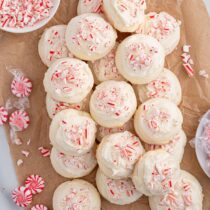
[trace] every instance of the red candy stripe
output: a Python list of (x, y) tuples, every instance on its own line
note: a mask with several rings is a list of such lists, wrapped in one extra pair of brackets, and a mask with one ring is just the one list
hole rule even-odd
[(25, 184), (25, 185), (32, 193), (33, 194), (41, 193), (43, 190), (45, 186), (45, 182), (43, 178), (38, 175), (31, 175), (26, 179)]
[(29, 125), (30, 119), (29, 121), (29, 116), (27, 112), (23, 110), (18, 110), (14, 112), (10, 115), (9, 119), (9, 123), (11, 127), (14, 131), (22, 131), (26, 129)]
[(49, 209), (45, 206), (41, 204), (37, 204), (30, 209), (32, 210), (47, 210)]
[(0, 125), (2, 125), (7, 122), (8, 118), (8, 113), (6, 109), (2, 106), (0, 106)]
[(19, 187), (12, 191), (12, 198), (16, 205), (17, 205), (21, 207), (26, 207), (30, 204), (32, 203), (32, 195), (31, 191), (27, 188), (23, 186)]
[(43, 157), (49, 157), (51, 152), (51, 150), (43, 147), (39, 147), (38, 149)]
[(27, 77), (23, 76), (19, 76), (14, 78), (11, 84), (11, 90), (14, 95), (18, 97), (28, 97), (30, 94), (32, 90), (32, 83)]

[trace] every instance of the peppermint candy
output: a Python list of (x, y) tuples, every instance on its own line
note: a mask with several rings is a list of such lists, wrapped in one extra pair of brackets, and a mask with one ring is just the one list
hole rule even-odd
[(5, 107), (1, 106), (0, 107), (0, 125), (2, 125), (7, 122), (8, 118), (8, 113)]
[(9, 118), (9, 123), (12, 129), (12, 130), (17, 131), (22, 131), (26, 129), (29, 125), (30, 119), (29, 121), (29, 116), (27, 112), (23, 110), (17, 110), (11, 114)]
[(22, 75), (15, 77), (14, 78), (11, 84), (11, 90), (14, 95), (20, 98), (24, 97), (28, 97), (30, 94), (32, 90), (32, 84), (31, 80), (30, 80), (26, 77)]
[(44, 147), (39, 147), (38, 149), (43, 157), (49, 157), (51, 152), (51, 150)]
[(47, 210), (49, 209), (45, 206), (41, 204), (37, 204), (30, 209), (32, 210)]
[(45, 182), (43, 178), (41, 176), (37, 175), (30, 175), (26, 180), (25, 182), (25, 186), (30, 190), (32, 194), (37, 194), (42, 192), (45, 186)]
[(32, 203), (32, 195), (31, 191), (27, 188), (23, 186), (21, 186), (12, 191), (12, 198), (16, 205), (22, 207), (26, 207)]

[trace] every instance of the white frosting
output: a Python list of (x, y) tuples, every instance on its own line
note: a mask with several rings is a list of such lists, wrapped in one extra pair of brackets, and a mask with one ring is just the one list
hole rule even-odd
[(76, 155), (78, 156), (87, 153), (92, 147), (95, 141), (96, 127), (95, 123), (92, 119), (88, 113), (79, 111), (72, 109), (68, 109), (62, 111), (57, 114), (56, 114), (51, 123), (50, 128), (50, 139), (52, 144), (58, 149), (66, 154), (72, 155)]
[(158, 98), (154, 98), (156, 99), (151, 99), (147, 101), (140, 106), (135, 114), (134, 121), (134, 126), (137, 133), (142, 140), (147, 143), (152, 144), (162, 144), (169, 143), (169, 142), (177, 132), (179, 132), (182, 126), (183, 121), (183, 117), (181, 112), (179, 108), (173, 103), (166, 99)]
[(164, 98), (168, 99), (177, 105), (181, 102), (182, 94), (181, 86), (179, 81), (175, 74), (169, 70), (165, 68), (156, 79), (152, 81), (147, 84), (143, 85), (139, 85), (137, 86), (138, 92), (139, 97), (141, 102), (144, 102), (149, 99), (154, 98)]
[(169, 192), (164, 195), (160, 195), (149, 197), (149, 202), (151, 209), (152, 210), (170, 210), (168, 209), (175, 210), (202, 210), (203, 208), (202, 202), (203, 200), (202, 188), (200, 184), (196, 178), (189, 173), (185, 171), (181, 171), (181, 178), (175, 182), (173, 186)]
[(38, 45), (38, 51), (41, 59), (43, 63), (49, 67), (54, 61), (60, 59), (60, 58), (71, 57), (73, 56), (69, 51), (66, 45), (65, 37), (66, 29), (66, 25), (56, 25), (46, 29), (42, 35)]
[(151, 36), (157, 39), (163, 47), (165, 51), (166, 55), (170, 54), (177, 46), (180, 40), (180, 26), (181, 22), (176, 20), (176, 19), (169, 14), (165, 12), (155, 13), (157, 12), (151, 12), (146, 15), (145, 18), (144, 25), (143, 23), (137, 31), (137, 33), (139, 33)]
[(145, 84), (157, 78), (162, 71), (163, 71), (164, 65), (165, 53), (163, 48), (157, 40), (152, 37), (144, 35), (136, 34), (138, 35), (133, 35), (128, 37), (122, 41), (117, 50), (115, 60), (116, 58), (116, 65), (121, 75), (129, 81), (134, 84)]
[(158, 145), (156, 144), (145, 144), (145, 149), (148, 151), (160, 149), (162, 149), (169, 153), (175, 159), (180, 162), (181, 162), (183, 157), (185, 145), (186, 145), (187, 140), (185, 132), (182, 130), (179, 131), (179, 132), (175, 134), (169, 142), (170, 143)]
[(107, 128), (102, 126), (98, 126), (96, 137), (99, 142), (101, 142), (101, 141), (105, 136), (116, 133), (120, 132), (129, 131), (132, 133), (134, 132), (134, 130), (133, 119), (131, 119), (122, 126), (120, 127), (111, 128)]
[(116, 44), (114, 48), (104, 57), (100, 59), (93, 62), (89, 62), (89, 64), (92, 70), (93, 70), (93, 74), (95, 77), (95, 83), (98, 84), (101, 82), (109, 80), (115, 80), (120, 81), (125, 80), (120, 74), (116, 66), (115, 61), (115, 55), (118, 44)]
[(180, 174), (180, 170), (179, 163), (174, 159), (168, 153), (163, 150), (156, 150), (154, 151), (150, 151), (144, 154), (142, 158), (140, 158), (135, 167), (132, 179), (135, 186), (138, 191), (148, 196), (164, 194), (169, 191), (172, 186), (172, 184), (173, 180), (179, 178)]
[(90, 151), (81, 156), (67, 155), (59, 151), (54, 147), (53, 147), (51, 151), (51, 157), (50, 155), (51, 163), (56, 172), (62, 176), (66, 177), (67, 178), (77, 178), (82, 177), (87, 175), (94, 169), (97, 164), (97, 162), (95, 156), (95, 151), (93, 150)]
[(78, 103), (72, 104), (64, 102), (58, 101), (52, 98), (49, 93), (46, 96), (46, 106), (48, 114), (51, 119), (59, 112), (63, 110), (71, 108), (71, 109), (75, 109), (81, 111), (81, 110), (85, 111), (89, 111), (89, 101), (92, 91), (91, 91), (87, 97), (80, 102)]
[(44, 81), (44, 83), (45, 91), (51, 95), (56, 100), (68, 103), (78, 103), (82, 101), (90, 92), (93, 86), (94, 82), (93, 76), (91, 71), (88, 65), (84, 62), (80, 60), (72, 58), (64, 58), (58, 60), (54, 62), (45, 74)]
[(123, 81), (113, 81), (109, 80), (111, 81), (106, 81), (97, 86), (91, 97), (89, 107), (90, 105), (90, 112), (95, 121), (100, 125), (106, 127), (110, 128), (123, 126), (126, 122), (130, 120), (136, 109), (137, 104), (136, 99), (136, 97), (133, 89), (132, 86), (127, 83)]
[(99, 194), (93, 185), (86, 181), (78, 179), (78, 180), (69, 181), (65, 182), (58, 186), (54, 193), (53, 198), (53, 210), (100, 210), (101, 208), (101, 202)]
[(103, 5), (104, 11), (107, 17), (114, 27), (118, 30), (122, 32), (134, 32), (139, 26), (139, 25), (143, 23), (144, 19), (144, 12), (146, 8), (146, 1), (144, 0), (105, 0), (104, 2), (103, 0)]
[(77, 14), (80, 15), (86, 13), (94, 13), (103, 14), (102, 3), (103, 5), (103, 0), (79, 0), (77, 8)]
[(105, 199), (114, 204), (120, 205), (124, 205), (132, 203), (138, 200), (142, 195), (141, 193), (137, 191), (135, 187), (130, 178), (126, 179), (121, 179), (115, 180), (117, 179), (112, 179), (103, 174), (99, 168), (96, 175), (96, 184), (98, 189), (100, 193)]
[(99, 166), (103, 173), (109, 177), (116, 179), (126, 178), (130, 176), (133, 170), (135, 164), (139, 158), (144, 152), (144, 150), (138, 137), (137, 137), (133, 134), (127, 131), (123, 132), (122, 132), (109, 135), (104, 137), (98, 147), (96, 156)]
[(108, 54), (115, 45), (117, 34), (110, 24), (103, 19), (100, 15), (91, 13), (87, 13), (79, 16), (74, 17), (69, 23), (67, 27), (66, 34), (66, 40), (67, 46), (72, 54), (79, 58), (83, 60), (93, 61), (101, 58)]

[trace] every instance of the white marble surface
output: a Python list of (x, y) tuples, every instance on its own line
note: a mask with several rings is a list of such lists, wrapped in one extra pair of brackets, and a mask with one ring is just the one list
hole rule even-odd
[[(18, 186), (17, 181), (11, 159), (9, 150), (5, 136), (2, 128), (0, 128), (0, 210), (20, 210), (23, 208), (19, 208), (16, 206), (14, 204), (11, 200), (10, 195), (11, 190)], [(210, 15), (210, 0), (205, 0), (206, 3), (208, 8), (209, 13)]]

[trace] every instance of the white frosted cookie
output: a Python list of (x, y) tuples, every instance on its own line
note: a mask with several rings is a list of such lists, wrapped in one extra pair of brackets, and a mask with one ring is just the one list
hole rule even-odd
[(182, 170), (181, 173), (181, 177), (174, 185), (169, 192), (164, 195), (160, 195), (149, 197), (149, 203), (151, 210), (202, 210), (203, 208), (203, 197), (202, 188), (200, 184), (196, 178), (194, 176), (187, 172)]
[(136, 110), (137, 103), (136, 101), (136, 97), (133, 89), (131, 85), (123, 81), (116, 81), (110, 80), (102, 83), (97, 86), (93, 93), (91, 97), (89, 106), (90, 108), (90, 112), (95, 121), (101, 126), (110, 128), (123, 126), (123, 125), (131, 119), (133, 115)]
[(108, 177), (104, 174), (102, 172), (99, 168), (97, 171), (96, 178), (96, 184), (99, 191), (102, 196), (111, 203), (119, 205), (124, 205), (132, 203), (138, 200), (142, 195), (141, 193), (137, 191), (135, 187), (130, 178), (125, 179), (121, 179), (115, 180), (117, 179), (112, 179)]
[(185, 145), (186, 145), (187, 140), (185, 132), (181, 129), (178, 133), (175, 134), (169, 142), (170, 143), (158, 145), (156, 144), (146, 144), (144, 145), (146, 150), (149, 151), (153, 150), (162, 149), (169, 153), (170, 155), (174, 157), (174, 159), (179, 160), (177, 161), (181, 162), (183, 157)]
[(125, 80), (120, 74), (116, 66), (115, 61), (115, 56), (118, 43), (117, 43), (113, 49), (104, 57), (98, 60), (91, 62), (89, 62), (89, 64), (93, 72), (93, 74), (95, 77), (95, 83), (98, 84), (101, 82), (109, 80), (114, 80), (121, 81)]
[(135, 114), (134, 119), (134, 126), (137, 133), (142, 140), (147, 143), (152, 144), (164, 144), (169, 143), (169, 142), (177, 132), (179, 132), (182, 126), (183, 121), (183, 117), (181, 112), (179, 108), (173, 103), (170, 101), (166, 99), (158, 98), (154, 98), (156, 99), (151, 99), (145, 102), (140, 106)]
[(66, 34), (66, 40), (67, 46), (72, 54), (79, 58), (83, 60), (93, 61), (101, 58), (108, 54), (115, 45), (117, 34), (115, 30), (110, 24), (103, 19), (100, 15), (91, 13), (86, 13), (75, 17), (71, 19), (67, 27)]
[(144, 12), (146, 8), (146, 1), (144, 0), (106, 0), (104, 1), (103, 2), (103, 8), (106, 15), (108, 19), (116, 29), (122, 32), (133, 32), (137, 30), (140, 24), (144, 23)]
[(142, 146), (139, 138), (133, 134), (127, 131), (123, 132), (122, 132), (109, 135), (104, 137), (99, 145), (97, 149), (96, 156), (99, 166), (103, 173), (107, 176), (111, 178), (117, 179), (126, 178), (130, 176), (134, 168), (135, 163), (137, 162), (140, 156), (144, 153), (144, 149)]
[(66, 25), (56, 25), (46, 29), (42, 35), (40, 41), (39, 39), (38, 47), (38, 51), (41, 59), (44, 64), (49, 67), (54, 61), (60, 59), (60, 58), (71, 57), (73, 56), (69, 51), (66, 45), (65, 37), (66, 29)]
[(53, 210), (100, 210), (101, 208), (101, 203), (100, 196), (98, 192), (94, 186), (88, 182), (80, 179), (75, 179), (77, 180), (69, 181), (65, 182), (58, 186), (54, 193), (53, 198)]
[(165, 53), (163, 48), (157, 40), (152, 37), (144, 35), (137, 34), (128, 37), (122, 41), (118, 48), (116, 52), (116, 58), (115, 56), (116, 65), (121, 75), (129, 81), (134, 84), (145, 84), (157, 78), (162, 71), (164, 67)]
[(131, 119), (122, 126), (120, 127), (111, 128), (107, 128), (102, 126), (98, 126), (97, 131), (96, 137), (99, 142), (101, 142), (101, 141), (105, 136), (116, 133), (121, 132), (128, 131), (132, 133), (134, 133), (134, 130), (133, 119)]
[(139, 160), (135, 166), (135, 167), (132, 178), (134, 184), (137, 190), (142, 193), (148, 196), (157, 195), (163, 194), (169, 191), (172, 186), (172, 184), (171, 184), (174, 179), (178, 179), (180, 175), (180, 167), (178, 161), (177, 161), (165, 151), (163, 150), (156, 150), (154, 151), (150, 151), (145, 153)]
[(81, 102), (73, 104), (68, 103), (64, 102), (58, 101), (52, 98), (49, 93), (47, 93), (46, 98), (46, 106), (48, 114), (51, 119), (59, 112), (63, 110), (71, 108), (71, 109), (75, 109), (81, 111), (81, 110), (85, 111), (89, 111), (89, 101), (92, 91), (91, 91), (86, 98), (81, 101)]
[(103, 5), (103, 0), (79, 0), (77, 8), (77, 14), (80, 15), (86, 13), (94, 13), (103, 14), (102, 3)]
[(72, 155), (76, 155), (78, 156), (86, 153), (91, 150), (93, 146), (95, 141), (96, 127), (95, 123), (92, 119), (88, 113), (71, 109), (66, 109), (56, 114), (53, 119), (50, 126), (50, 132), (49, 134), (52, 145), (56, 147), (59, 150), (65, 153), (66, 154)]
[(140, 25), (140, 27), (137, 31), (137, 33), (145, 34), (153, 37), (157, 39), (163, 47), (165, 51), (166, 55), (170, 54), (177, 46), (180, 40), (180, 28), (181, 22), (176, 20), (174, 17), (169, 14), (165, 12), (155, 13), (157, 12), (151, 12), (146, 15), (145, 18), (144, 24)]
[(144, 102), (149, 99), (154, 98), (164, 98), (168, 99), (177, 105), (179, 105), (181, 101), (182, 97), (182, 92), (180, 83), (178, 79), (174, 73), (169, 70), (165, 68), (156, 79), (152, 81), (147, 84), (143, 85), (137, 85), (137, 89), (140, 101), (143, 102)]
[(59, 151), (54, 147), (53, 147), (51, 151), (50, 160), (51, 158), (51, 163), (56, 172), (62, 176), (66, 177), (67, 178), (77, 178), (82, 177), (87, 175), (96, 167), (97, 163), (95, 155), (95, 151), (93, 149), (90, 151), (80, 156), (68, 155), (65, 154)]
[(92, 89), (94, 82), (93, 76), (91, 71), (88, 65), (84, 62), (78, 59), (70, 58), (65, 58), (55, 61), (50, 67), (45, 74), (44, 81), (44, 85), (45, 91), (51, 95), (55, 100), (62, 101), (68, 103), (78, 103), (85, 99)]

